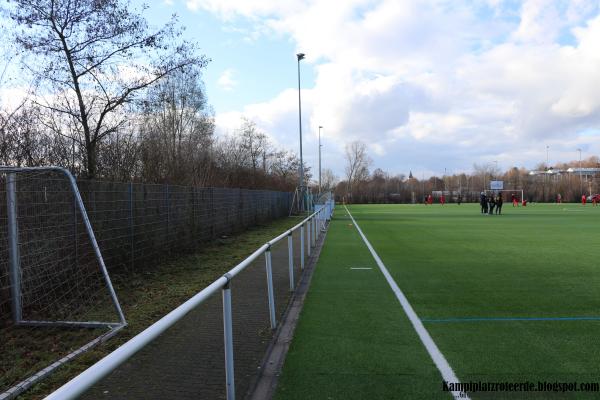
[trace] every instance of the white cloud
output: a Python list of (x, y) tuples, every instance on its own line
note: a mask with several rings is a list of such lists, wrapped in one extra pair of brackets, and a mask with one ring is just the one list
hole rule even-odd
[(228, 68), (223, 71), (217, 81), (218, 86), (222, 88), (222, 89), (226, 91), (230, 91), (234, 89), (238, 82), (234, 79), (235, 71), (234, 69), (230, 68)]
[[(289, 36), (315, 68), (315, 86), (303, 92), (303, 112), (307, 144), (311, 147), (319, 125), (323, 125), (331, 157), (337, 158), (348, 140), (361, 139), (368, 143), (376, 158), (375, 165), (390, 169), (429, 168), (441, 168), (442, 163), (468, 168), (472, 163), (499, 160), (506, 166), (531, 162), (531, 157), (545, 158), (545, 144), (551, 145), (556, 154), (568, 155), (575, 148), (586, 144), (589, 151), (600, 152), (600, 145), (581, 135), (582, 130), (600, 129), (600, 99), (595, 88), (600, 87), (600, 21), (598, 1), (565, 1), (527, 0), (515, 8), (513, 1), (491, 0), (481, 3), (435, 0), (400, 1), (396, 0), (300, 1), (188, 0), (189, 9), (203, 8), (227, 19), (244, 18), (254, 24), (263, 36), (272, 31)], [(288, 88), (268, 102), (246, 106), (238, 115), (218, 116), (217, 121), (238, 118), (242, 114), (254, 119), (280, 143), (297, 143), (297, 91)], [(442, 153), (437, 157), (431, 157), (433, 150)]]

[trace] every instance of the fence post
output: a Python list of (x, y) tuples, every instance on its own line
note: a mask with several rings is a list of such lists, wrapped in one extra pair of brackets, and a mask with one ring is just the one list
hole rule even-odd
[(276, 318), (274, 296), (273, 283), (272, 272), (272, 268), (271, 247), (269, 246), (265, 253), (266, 268), (267, 278), (268, 298), (270, 317), (271, 328), (274, 329), (276, 328)]
[(135, 240), (134, 221), (133, 190), (133, 184), (131, 181), (129, 184), (129, 214), (130, 236), (130, 251), (131, 255), (130, 260), (131, 267), (132, 272), (134, 268), (134, 264)]
[(308, 224), (307, 229), (307, 240), (308, 244), (307, 249), (307, 254), (309, 258), (311, 254), (311, 246), (312, 242), (311, 237), (311, 232), (312, 228), (311, 223), (311, 219), (308, 219), (307, 224)]
[(300, 258), (301, 268), (303, 271), (304, 267), (304, 242), (304, 224), (302, 224), (300, 228)]
[(167, 183), (165, 186), (165, 196), (166, 216), (166, 237), (164, 243), (169, 243), (169, 233), (170, 215), (170, 211), (169, 186)]
[(313, 246), (316, 246), (316, 240), (317, 228), (316, 217), (313, 216), (312, 221), (313, 234), (312, 235), (312, 242)]
[(7, 198), (8, 235), (9, 249), (11, 293), (12, 301), (11, 306), (14, 323), (17, 324), (21, 322), (22, 318), (21, 289), (21, 282), (20, 259), (18, 243), (17, 199), (16, 194), (16, 173), (8, 173), (6, 186)]
[(290, 287), (290, 291), (293, 291), (295, 287), (294, 280), (294, 276), (293, 255), (293, 244), (292, 233), (291, 230), (288, 236), (288, 259), (289, 275)]
[(232, 315), (232, 308), (230, 283), (229, 280), (222, 290), (223, 306), (224, 341), (225, 361), (226, 383), (226, 396), (227, 400), (235, 400), (235, 388), (234, 369), (233, 346)]

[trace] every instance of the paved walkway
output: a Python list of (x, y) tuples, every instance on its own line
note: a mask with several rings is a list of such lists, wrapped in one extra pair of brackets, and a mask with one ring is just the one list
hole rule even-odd
[[(176, 399), (225, 399), (225, 383), (221, 295), (218, 293), (185, 317), (152, 343), (87, 392), (81, 399), (153, 400)], [(253, 387), (260, 374), (261, 365), (272, 336), (269, 320), (264, 257), (261, 257), (233, 280), (232, 288), (236, 399), (244, 399)], [(287, 239), (272, 247), (273, 280), (275, 291), (275, 298), (278, 320), (284, 312), (290, 298)], [(300, 243), (299, 234), (293, 236), (296, 284), (299, 280)]]

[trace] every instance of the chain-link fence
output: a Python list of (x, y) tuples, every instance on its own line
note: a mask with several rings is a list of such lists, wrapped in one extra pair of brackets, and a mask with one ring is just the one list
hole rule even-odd
[(291, 204), (292, 194), (284, 192), (222, 188), (204, 188), (168, 185), (87, 181), (79, 181), (78, 185), (109, 271), (118, 268), (133, 270), (145, 268), (172, 253), (196, 249), (203, 242), (234, 233), (288, 214)]
[(11, 391), (11, 397), (37, 380), (35, 373), (48, 370), (44, 360), (60, 358), (81, 350), (115, 333), (125, 322), (104, 267), (111, 271), (140, 271), (176, 254), (196, 250), (204, 242), (231, 234), (288, 214), (292, 194), (270, 191), (88, 181), (75, 182), (68, 172), (57, 168), (17, 168), (1, 167), (0, 172), (0, 333), (3, 339), (0, 343), (0, 400), (4, 391)]
[(82, 399), (142, 399), (146, 400), (171, 398), (184, 399), (244, 399), (250, 394), (261, 375), (265, 354), (301, 276), (303, 259), (306, 263), (315, 261), (316, 239), (323, 234), (326, 222), (330, 218), (334, 204), (330, 201), (297, 225), (268, 242), (239, 264), (193, 297), (49, 396), (49, 400)]

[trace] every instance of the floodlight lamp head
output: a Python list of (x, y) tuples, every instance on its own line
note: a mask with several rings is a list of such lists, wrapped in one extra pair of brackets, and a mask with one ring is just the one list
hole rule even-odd
[(319, 126), (319, 129), (322, 129), (323, 127), (324, 126)]
[(303, 53), (298, 53), (297, 56), (298, 61), (299, 61), (305, 58), (305, 54)]

